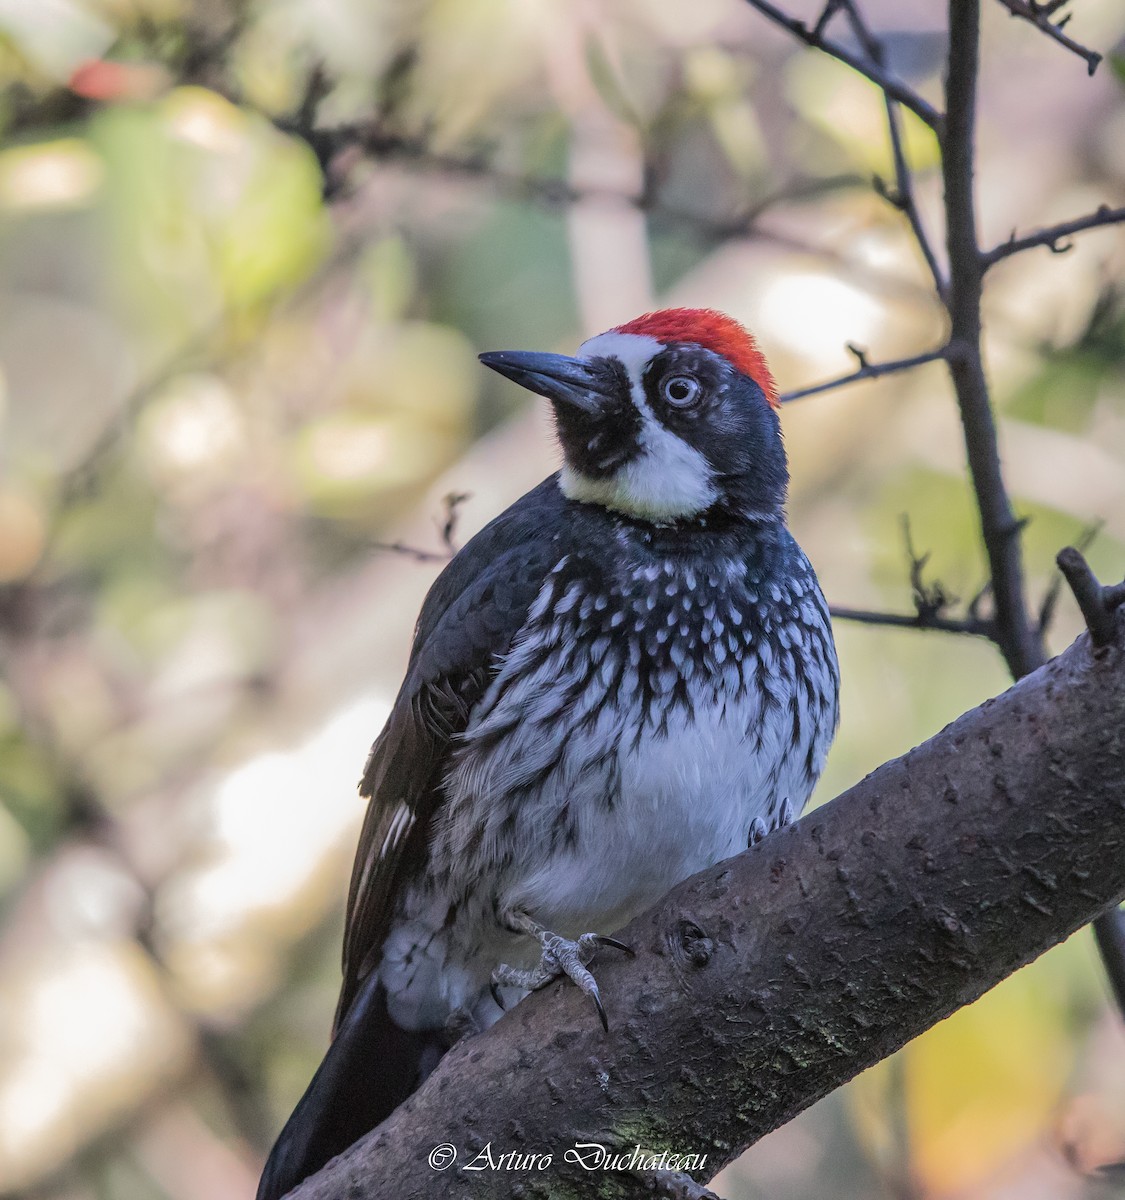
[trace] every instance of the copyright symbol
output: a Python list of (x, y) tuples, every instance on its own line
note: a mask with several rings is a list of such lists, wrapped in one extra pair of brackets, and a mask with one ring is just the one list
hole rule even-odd
[(457, 1152), (454, 1146), (448, 1143), (443, 1143), (433, 1147), (428, 1156), (429, 1165), (435, 1170), (443, 1171), (450, 1167), (456, 1160)]

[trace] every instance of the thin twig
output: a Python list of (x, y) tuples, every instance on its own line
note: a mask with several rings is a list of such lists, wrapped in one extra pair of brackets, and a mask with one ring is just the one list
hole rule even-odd
[[(912, 89), (875, 63), (859, 58), (848, 49), (824, 36), (823, 28), (827, 21), (820, 19), (812, 29), (803, 21), (787, 14), (768, 0), (746, 0), (749, 4), (780, 27), (785, 28), (806, 44), (826, 53), (847, 65), (880, 87), (885, 94), (911, 110), (927, 125), (940, 134), (944, 121), (943, 115)], [(829, 17), (839, 9), (839, 4), (828, 1), (833, 13), (826, 13)]]
[(835, 618), (863, 624), (891, 627), (942, 631), (948, 633), (963, 634), (993, 638), (994, 634), (992, 621), (972, 617), (958, 618), (918, 613), (904, 614), (850, 608), (839, 606), (830, 606), (830, 614)]
[(781, 401), (787, 403), (855, 383), (909, 370), (945, 357), (944, 347), (906, 358), (880, 363), (869, 363), (866, 358), (866, 352), (850, 344), (846, 347), (861, 364), (856, 371), (822, 383), (782, 394)]
[(448, 557), (452, 558), (457, 552), (459, 548), (456, 541), (456, 532), (460, 517), (461, 506), (471, 498), (472, 492), (450, 492), (443, 498), (444, 514), (439, 529), (442, 542), (447, 552)]
[[(907, 218), (916, 242), (930, 272), (939, 297), (944, 303), (948, 285), (929, 238), (916, 203), (912, 174), (906, 157), (898, 102), (884, 90), (883, 95), (895, 173), (895, 186), (893, 190), (877, 175), (873, 181), (876, 191)], [(825, 8), (822, 18), (825, 25), (835, 11), (844, 11), (854, 34), (872, 63), (881, 70), (886, 66), (884, 45), (867, 24), (855, 0), (837, 0)]]
[(391, 543), (374, 542), (369, 545), (374, 549), (399, 554), (422, 563), (447, 562), (457, 553), (456, 532), (460, 516), (460, 508), (471, 497), (472, 493), (450, 492), (443, 499), (444, 515), (437, 524), (439, 533), (444, 549), (440, 551), (431, 551), (399, 541)]
[(966, 607), (966, 612), (969, 617), (976, 619), (979, 615), (980, 607), (985, 599), (991, 594), (991, 580), (986, 580), (978, 589), (969, 602)]
[(896, 177), (896, 186), (893, 192), (876, 176), (875, 188), (889, 202), (906, 216), (917, 244), (933, 279), (938, 296), (944, 302), (947, 296), (948, 282), (937, 258), (921, 218), (914, 195), (912, 175), (906, 159), (897, 104), (890, 97), (884, 96)]
[(393, 553), (411, 558), (420, 563), (447, 562), (449, 558), (449, 553), (430, 551), (399, 541), (389, 543), (376, 541), (369, 544), (375, 550)]
[(1125, 582), (1114, 585), (1101, 585), (1079, 549), (1067, 546), (1057, 554), (1056, 561), (1078, 603), (1092, 640), (1096, 646), (1105, 646), (1114, 641), (1116, 634), (1117, 610), (1125, 605)]
[(936, 630), (951, 633), (966, 634), (994, 639), (995, 633), (991, 619), (980, 618), (972, 605), (964, 618), (945, 615), (949, 607), (957, 603), (957, 598), (950, 594), (938, 579), (931, 584), (926, 582), (924, 573), (930, 557), (929, 553), (918, 554), (914, 547), (908, 516), (903, 514), (902, 524), (912, 598), (915, 608), (913, 615), (830, 606), (831, 616), (864, 624), (904, 628)]
[[(1041, 637), (1045, 635), (1053, 619), (1065, 577), (1060, 571), (1053, 579), (1044, 595), (1038, 614), (1038, 629)], [(1104, 527), (1104, 521), (1099, 519), (1083, 530), (1075, 542), (1076, 548), (1084, 554)]]
[(1064, 5), (1065, 0), (1049, 0), (1042, 2), (1035, 0), (999, 0), (1012, 16), (1025, 20), (1042, 32), (1087, 62), (1088, 75), (1093, 75), (1102, 59), (1102, 55), (1083, 46), (1071, 38), (1063, 31), (1070, 18), (1068, 14), (1056, 22), (1050, 20), (1051, 15)]
[(1046, 247), (1056, 254), (1068, 252), (1073, 243), (1060, 243), (1062, 239), (1086, 230), (1125, 222), (1125, 206), (1113, 208), (1103, 203), (1092, 213), (1076, 219), (1045, 228), (1017, 238), (1014, 231), (1008, 240), (981, 255), (982, 264), (986, 269), (997, 262), (1016, 254), (1038, 247)]
[(948, 608), (957, 602), (957, 598), (948, 592), (939, 579), (928, 585), (923, 574), (931, 556), (929, 552), (919, 555), (914, 548), (908, 514), (903, 514), (901, 519), (904, 541), (909, 567), (909, 577), (912, 597), (918, 617), (924, 621), (943, 615)]

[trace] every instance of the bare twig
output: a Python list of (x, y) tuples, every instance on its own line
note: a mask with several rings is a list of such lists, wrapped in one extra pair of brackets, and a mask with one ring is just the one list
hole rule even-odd
[(957, 602), (957, 598), (951, 595), (940, 581), (936, 581), (932, 584), (927, 584), (924, 577), (924, 572), (930, 557), (929, 551), (919, 556), (914, 547), (908, 515), (904, 514), (901, 519), (905, 548), (908, 559), (912, 597), (918, 617), (923, 621), (938, 617), (949, 607)]
[(948, 282), (937, 258), (921, 218), (914, 195), (912, 175), (906, 159), (899, 116), (895, 102), (885, 95), (886, 112), (896, 175), (896, 186), (893, 193), (878, 176), (874, 181), (876, 189), (885, 199), (905, 215), (909, 223), (916, 242), (934, 281), (935, 289), (940, 299), (945, 302), (948, 289)]
[[(1038, 620), (1038, 629), (1041, 637), (1045, 635), (1052, 622), (1065, 577), (1060, 571), (1053, 579), (1044, 595), (1039, 611)], [(1098, 520), (1082, 531), (1075, 543), (1076, 548), (1084, 554), (1100, 532), (1104, 524), (1103, 520)]]
[(399, 541), (389, 543), (376, 541), (369, 544), (375, 550), (393, 553), (411, 558), (420, 563), (426, 563), (447, 562), (450, 556), (447, 552), (430, 551)]
[[(898, 102), (884, 90), (883, 95), (895, 173), (895, 186), (892, 190), (878, 175), (873, 181), (876, 191), (907, 218), (916, 242), (933, 279), (939, 297), (944, 303), (948, 285), (929, 238), (916, 203), (913, 186), (913, 177), (905, 153)], [(817, 28), (823, 33), (823, 27), (837, 10), (844, 12), (852, 30), (873, 65), (882, 70), (886, 67), (884, 46), (867, 24), (855, 0), (836, 0), (827, 4)]]
[(1094, 644), (1098, 646), (1104, 646), (1112, 642), (1115, 636), (1118, 609), (1125, 605), (1125, 582), (1114, 585), (1101, 585), (1080, 551), (1074, 547), (1066, 547), (1058, 553), (1056, 561), (1076, 599)]
[(991, 580), (986, 580), (978, 589), (971, 599), (966, 607), (966, 612), (969, 617), (974, 618), (978, 618), (981, 606), (985, 599), (991, 595)]
[[(911, 584), (916, 610), (914, 614), (902, 614), (830, 605), (830, 613), (834, 618), (865, 624), (892, 627), (932, 630), (990, 638), (994, 635), (991, 622), (972, 613), (964, 618), (946, 617), (942, 611), (956, 600), (945, 591), (940, 581), (930, 586), (924, 583), (921, 573), (930, 555), (915, 556), (910, 540), (909, 528), (904, 517), (905, 534), (910, 565)], [(451, 493), (444, 498), (446, 513), (439, 527), (446, 552), (431, 551), (399, 541), (391, 543), (373, 542), (374, 549), (400, 554), (422, 563), (445, 562), (457, 552), (454, 537), (459, 507), (469, 497), (469, 493)]]
[(806, 44), (822, 51), (844, 63), (880, 87), (884, 94), (911, 110), (927, 125), (940, 134), (944, 121), (943, 115), (916, 92), (876, 63), (859, 57), (843, 46), (827, 38), (823, 33), (829, 19), (841, 6), (831, 0), (815, 26), (811, 28), (803, 21), (786, 13), (768, 0), (746, 0), (757, 10), (777, 25), (788, 30)]
[(999, 0), (1011, 15), (1029, 22), (1042, 32), (1081, 58), (1086, 61), (1088, 74), (1093, 76), (1103, 56), (1083, 46), (1068, 36), (1063, 30), (1070, 18), (1068, 14), (1056, 22), (1051, 21), (1051, 16), (1065, 5), (1066, 0)]
[(993, 638), (994, 634), (992, 623), (988, 620), (974, 617), (956, 618), (924, 613), (904, 614), (830, 606), (830, 614), (835, 618), (863, 624), (891, 627), (929, 630)]
[(443, 499), (444, 513), (440, 526), (440, 537), (450, 559), (457, 553), (456, 532), (460, 517), (461, 506), (471, 498), (472, 492), (450, 492)]
[(908, 370), (945, 357), (945, 346), (906, 358), (880, 363), (869, 363), (866, 357), (866, 352), (850, 343), (848, 349), (860, 364), (856, 371), (819, 384), (785, 393), (781, 397), (781, 402), (786, 403), (846, 386), (850, 384)]
[(929, 553), (919, 555), (914, 548), (908, 517), (904, 514), (902, 522), (912, 597), (915, 608), (914, 615), (829, 606), (832, 617), (864, 624), (891, 627), (935, 630), (944, 632), (980, 636), (994, 640), (995, 632), (991, 620), (980, 617), (971, 605), (964, 618), (947, 616), (946, 610), (957, 602), (941, 582), (927, 583), (923, 575), (930, 557)]
[(458, 547), (455, 538), (461, 506), (471, 497), (471, 493), (450, 492), (443, 499), (444, 514), (437, 526), (444, 549), (440, 551), (431, 551), (399, 541), (388, 543), (378, 541), (371, 543), (373, 549), (396, 553), (413, 559), (422, 563), (447, 562), (457, 553)]
[(1074, 234), (1091, 229), (1125, 222), (1125, 206), (1114, 208), (1103, 203), (1091, 214), (1039, 230), (1019, 238), (1013, 233), (1007, 241), (982, 254), (982, 263), (985, 269), (1010, 256), (1038, 247), (1047, 247), (1053, 253), (1065, 253), (1071, 249), (1072, 244), (1061, 240)]

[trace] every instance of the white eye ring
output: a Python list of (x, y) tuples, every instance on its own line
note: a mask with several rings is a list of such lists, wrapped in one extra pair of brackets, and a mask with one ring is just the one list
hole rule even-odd
[(694, 404), (698, 399), (701, 393), (701, 384), (694, 378), (687, 375), (672, 375), (662, 381), (660, 390), (662, 398), (669, 404), (678, 408), (687, 408)]

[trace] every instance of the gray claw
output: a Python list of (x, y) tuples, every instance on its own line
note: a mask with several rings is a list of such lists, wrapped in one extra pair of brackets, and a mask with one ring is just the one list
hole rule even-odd
[(597, 935), (597, 940), (598, 944), (610, 947), (626, 953), (629, 957), (636, 958), (636, 953), (632, 947), (614, 938), (603, 935)]
[(605, 1033), (609, 1033), (609, 1025), (606, 1013), (598, 991), (595, 985), (591, 991), (587, 993), (593, 1001)]
[(490, 986), (494, 1000), (503, 1009), (497, 990), (499, 985), (517, 986), (529, 990), (538, 990), (565, 975), (593, 1002), (604, 1030), (609, 1031), (608, 1019), (593, 975), (586, 966), (601, 945), (614, 948), (632, 957), (636, 954), (628, 945), (614, 938), (594, 933), (585, 933), (573, 940), (554, 933), (540, 926), (524, 913), (515, 911), (508, 916), (508, 928), (536, 938), (542, 949), (540, 963), (532, 970), (520, 970), (501, 964), (493, 971)]

